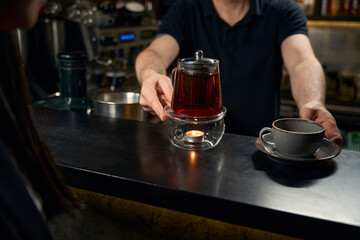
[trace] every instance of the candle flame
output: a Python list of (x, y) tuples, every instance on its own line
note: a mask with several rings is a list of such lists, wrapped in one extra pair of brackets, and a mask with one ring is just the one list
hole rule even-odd
[(188, 131), (186, 134), (189, 136), (197, 137), (198, 136), (202, 136), (205, 134), (201, 131), (195, 130), (190, 130), (192, 131)]

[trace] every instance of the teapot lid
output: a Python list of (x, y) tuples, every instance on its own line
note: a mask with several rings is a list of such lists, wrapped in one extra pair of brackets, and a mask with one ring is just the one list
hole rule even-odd
[(215, 59), (208, 58), (204, 58), (204, 54), (202, 50), (197, 50), (194, 55), (196, 56), (193, 58), (187, 58), (179, 59), (179, 62), (191, 65), (193, 64), (197, 65), (210, 64), (215, 64), (219, 63), (219, 61)]

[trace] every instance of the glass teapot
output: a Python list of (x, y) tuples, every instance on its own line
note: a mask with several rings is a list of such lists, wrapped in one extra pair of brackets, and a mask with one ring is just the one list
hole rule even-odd
[(221, 90), (219, 66), (219, 61), (215, 59), (203, 58), (203, 52), (199, 50), (195, 52), (195, 58), (189, 58), (179, 59), (177, 62), (177, 66), (173, 69), (171, 78), (174, 86), (173, 96), (171, 106), (174, 112), (180, 115), (193, 118), (202, 117), (210, 117), (219, 114), (222, 110), (223, 106)]

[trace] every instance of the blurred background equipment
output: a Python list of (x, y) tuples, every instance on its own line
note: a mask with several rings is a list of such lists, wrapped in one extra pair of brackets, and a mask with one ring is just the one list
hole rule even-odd
[[(119, 1), (59, 0), (49, 2), (40, 12), (39, 20), (34, 29), (27, 32), (18, 30), (17, 34), (20, 50), (24, 60), (30, 84), (33, 101), (60, 95), (59, 61), (57, 54), (67, 52), (85, 52), (87, 60), (86, 69), (87, 93), (91, 94), (97, 91), (104, 91), (112, 86), (112, 91), (139, 91), (139, 86), (135, 78), (134, 65), (135, 59), (138, 53), (152, 41), (159, 27), (160, 22), (156, 17), (155, 9), (159, 7), (159, 3), (155, 4), (149, 0), (145, 2), (137, 1)], [(112, 72), (116, 82), (109, 80), (107, 72)], [(117, 76), (121, 74), (121, 82)]]
[(99, 109), (115, 107), (119, 114), (110, 117), (116, 117), (125, 118), (134, 117), (134, 120), (147, 121), (148, 117), (139, 104), (139, 100), (128, 103), (131, 95), (139, 98), (140, 87), (135, 76), (134, 64), (138, 53), (150, 43), (158, 30), (160, 22), (157, 18), (159, 10), (159, 1), (129, 1), (58, 0), (49, 2), (40, 12), (39, 20), (34, 29), (27, 32), (18, 30), (17, 34), (20, 50), (26, 67), (34, 105), (63, 110), (68, 110), (80, 112), (89, 112), (94, 111), (94, 105), (98, 105), (96, 115), (105, 115)]

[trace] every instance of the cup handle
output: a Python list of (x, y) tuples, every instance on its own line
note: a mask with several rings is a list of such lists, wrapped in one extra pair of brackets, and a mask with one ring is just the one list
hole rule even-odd
[(259, 137), (263, 144), (267, 145), (271, 147), (275, 147), (275, 143), (273, 142), (268, 141), (264, 139), (264, 135), (267, 133), (271, 133), (271, 134), (273, 133), (273, 129), (269, 127), (265, 127), (261, 129), (259, 133)]
[(174, 86), (176, 78), (177, 67), (176, 69), (176, 67), (172, 70), (171, 77), (172, 85)]

